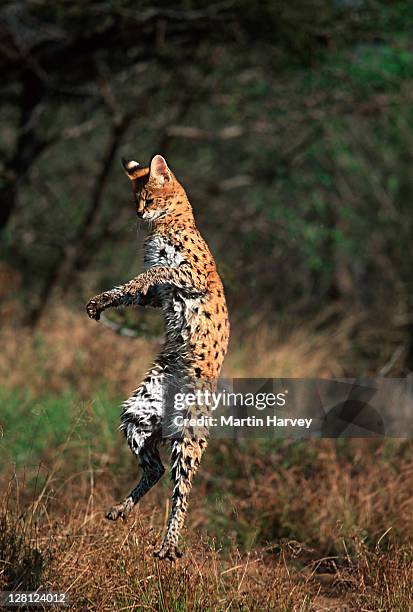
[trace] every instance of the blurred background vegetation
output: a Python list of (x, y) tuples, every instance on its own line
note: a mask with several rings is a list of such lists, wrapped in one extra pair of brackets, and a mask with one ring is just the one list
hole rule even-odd
[[(130, 187), (119, 162), (122, 155), (146, 164), (153, 153), (162, 153), (186, 188), (200, 228), (215, 257), (226, 288), (233, 332), (224, 371), (227, 376), (270, 377), (410, 375), (413, 368), (413, 276), (411, 270), (413, 226), (413, 3), (405, 1), (355, 0), (242, 0), (166, 2), (31, 0), (0, 3), (0, 317), (0, 436), (0, 482), (6, 485), (24, 470), (25, 492), (17, 488), (17, 526), (24, 499), (36, 499), (35, 509), (48, 519), (43, 527), (48, 534), (51, 520), (62, 520), (77, 550), (87, 495), (88, 530), (105, 538), (95, 564), (105, 563), (109, 543), (124, 542), (121, 532), (101, 526), (102, 507), (129, 488), (135, 475), (133, 460), (117, 429), (120, 400), (132, 392), (156, 351), (162, 332), (159, 314), (144, 311), (107, 313), (114, 325), (134, 331), (131, 339), (87, 319), (84, 306), (94, 294), (132, 278), (143, 269), (139, 248), (146, 231), (137, 225)], [(340, 585), (364, 596), (353, 609), (410, 609), (413, 550), (407, 539), (412, 530), (412, 442), (323, 442), (271, 445), (213, 441), (199, 476), (189, 527), (205, 527), (225, 549), (245, 551), (269, 544), (271, 576), (280, 539), (294, 540), (305, 557), (289, 559), (289, 567), (324, 568)], [(19, 533), (0, 513), (0, 580), (3, 560), (11, 568), (26, 567), (26, 549), (11, 546)], [(106, 588), (107, 567), (96, 573), (92, 568), (81, 580), (86, 598), (116, 591)], [(167, 496), (166, 481), (145, 499), (156, 528), (161, 529)], [(110, 569), (118, 586), (137, 569), (125, 570), (121, 553)], [(270, 593), (302, 593), (302, 575), (292, 588), (289, 579)], [(232, 594), (219, 592), (214, 609), (240, 595), (240, 584)], [(58, 552), (53, 585), (70, 564)], [(145, 594), (158, 602), (164, 591), (151, 593), (149, 582)], [(291, 607), (261, 603), (261, 609), (299, 609)], [(386, 555), (394, 555), (390, 573), (386, 574)], [(79, 500), (79, 513), (72, 519), (73, 500)], [(76, 568), (88, 558), (82, 551)], [(143, 566), (143, 585), (150, 570)], [(278, 569), (284, 571), (284, 551)]]
[(206, 4), (200, 1), (165, 2), (93, 1), (86, 3), (33, 1), (3, 3), (0, 11), (1, 125), (0, 139), (2, 295), (13, 307), (5, 307), (3, 319), (16, 314), (16, 297), (23, 320), (35, 326), (52, 301), (63, 301), (80, 312), (91, 295), (138, 274), (142, 262), (136, 252), (136, 226), (130, 188), (118, 161), (122, 154), (146, 163), (155, 151), (164, 154), (189, 193), (199, 225), (214, 252), (227, 289), (235, 332), (282, 320), (305, 321), (324, 312), (317, 325), (335, 327), (342, 316), (358, 313), (352, 332), (355, 339), (366, 322), (372, 330), (360, 356), (376, 371), (400, 348), (399, 372), (413, 369), (411, 242), (413, 226), (412, 208), (413, 72), (412, 36), (413, 8), (410, 2), (382, 2), (375, 0), (300, 0), (254, 3), (236, 0)]

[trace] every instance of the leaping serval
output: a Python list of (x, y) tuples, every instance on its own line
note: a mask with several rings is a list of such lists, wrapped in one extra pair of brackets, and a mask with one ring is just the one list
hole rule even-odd
[[(95, 296), (87, 305), (88, 316), (98, 321), (101, 311), (111, 307), (134, 305), (161, 307), (165, 321), (165, 340), (160, 353), (141, 384), (123, 406), (121, 425), (131, 450), (137, 457), (143, 472), (139, 483), (122, 502), (114, 506), (107, 514), (107, 519), (125, 518), (134, 506), (163, 475), (164, 469), (158, 450), (158, 443), (168, 438), (171, 448), (171, 468), (173, 484), (172, 506), (166, 533), (162, 544), (155, 556), (172, 560), (181, 556), (177, 544), (188, 506), (188, 498), (194, 477), (207, 444), (207, 430), (201, 428), (196, 435), (192, 428), (185, 427), (177, 431), (171, 423), (175, 412), (166, 408), (169, 390), (215, 387), (227, 349), (229, 334), (229, 323), (223, 286), (210, 251), (196, 226), (192, 209), (185, 192), (161, 155), (154, 155), (148, 167), (141, 167), (137, 162), (123, 160), (124, 169), (132, 182), (138, 217), (149, 223), (150, 231), (144, 246), (144, 272), (127, 283)], [(189, 414), (204, 414), (203, 406), (199, 405), (188, 409)], [(173, 435), (165, 436), (166, 431), (174, 431)]]

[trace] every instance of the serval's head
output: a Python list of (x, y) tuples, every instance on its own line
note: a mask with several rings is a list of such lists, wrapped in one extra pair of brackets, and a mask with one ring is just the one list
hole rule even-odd
[(184, 190), (168, 166), (164, 158), (160, 155), (154, 155), (148, 167), (142, 167), (138, 162), (122, 159), (122, 164), (127, 175), (132, 182), (134, 198), (136, 203), (138, 217), (149, 222), (154, 222), (172, 215), (174, 216), (190, 212), (191, 209)]

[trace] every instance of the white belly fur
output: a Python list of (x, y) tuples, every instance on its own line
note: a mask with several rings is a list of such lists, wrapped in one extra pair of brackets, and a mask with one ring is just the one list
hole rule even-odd
[[(160, 285), (158, 292), (161, 301), (167, 327), (169, 331), (177, 332), (181, 332), (185, 330), (184, 337), (184, 342), (197, 324), (197, 316), (192, 310), (200, 305), (200, 297), (189, 297), (185, 291), (181, 291), (168, 285)], [(179, 251), (172, 245), (160, 236), (153, 236), (145, 242), (144, 263), (145, 270), (158, 266), (178, 267), (185, 259)]]

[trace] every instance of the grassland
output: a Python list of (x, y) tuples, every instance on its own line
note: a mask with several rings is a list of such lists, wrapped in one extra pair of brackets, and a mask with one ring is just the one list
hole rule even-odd
[[(123, 338), (77, 314), (59, 308), (42, 321), (35, 335), (20, 327), (1, 331), (1, 437), (0, 584), (1, 589), (46, 589), (67, 591), (71, 610), (408, 610), (413, 608), (412, 582), (413, 578), (412, 510), (413, 494), (413, 444), (406, 440), (327, 440), (294, 442), (284, 440), (271, 445), (262, 441), (212, 441), (195, 482), (187, 525), (183, 539), (184, 559), (173, 565), (156, 561), (151, 554), (167, 521), (170, 485), (166, 477), (143, 501), (126, 524), (110, 524), (102, 518), (111, 501), (122, 496), (136, 480), (138, 470), (117, 428), (120, 399), (133, 389), (156, 349), (154, 341)], [(316, 376), (339, 375), (346, 358), (349, 362), (348, 321), (329, 334), (328, 351), (325, 336), (311, 327), (287, 333), (254, 331), (254, 337), (243, 339), (243, 344), (260, 346), (260, 372)], [(228, 375), (254, 372), (236, 337), (226, 365)]]

